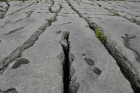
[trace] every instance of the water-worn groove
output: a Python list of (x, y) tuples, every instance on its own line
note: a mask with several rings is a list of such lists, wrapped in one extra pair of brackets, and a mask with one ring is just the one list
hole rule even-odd
[(135, 38), (135, 35), (131, 35), (125, 34), (125, 38), (124, 36), (121, 37), (125, 40), (123, 40), (124, 42), (124, 46), (129, 49), (133, 51), (135, 53), (136, 57), (136, 61), (139, 62), (140, 62), (140, 54), (138, 53), (139, 52), (129, 46), (130, 45), (129, 42), (130, 39)]
[(37, 2), (34, 2), (26, 6), (25, 7), (15, 11), (9, 14), (4, 16), (4, 18), (7, 16), (12, 15), (28, 7), (36, 3)]
[(0, 62), (0, 75), (3, 74), (3, 73), (10, 64), (15, 60), (21, 56), (23, 51), (34, 45), (34, 44), (40, 35), (45, 31), (47, 27), (51, 25), (51, 23), (55, 21), (58, 14), (62, 8), (60, 7), (58, 11), (58, 13), (57, 11), (51, 19), (50, 18), (51, 22), (48, 22), (48, 21), (41, 26), (37, 31), (35, 31), (31, 37), (21, 45), (10, 54), (5, 58), (1, 61)]
[(27, 64), (31, 62), (29, 60), (24, 58), (19, 58), (21, 59), (17, 59), (14, 64), (13, 63), (12, 69), (16, 69), (22, 65), (23, 64)]
[(7, 8), (6, 6), (6, 10), (2, 15), (1, 13), (0, 19), (3, 19), (8, 10), (10, 6), (10, 5), (6, 0)]
[[(49, 6), (48, 10), (52, 13), (56, 13), (60, 10), (59, 9), (55, 11), (54, 12), (51, 8), (53, 7), (54, 3), (54, 2), (55, 1), (51, 0), (52, 2), (52, 4), (53, 5)], [(59, 3), (60, 8), (62, 8), (62, 7)]]
[(125, 17), (127, 16), (122, 16), (119, 14), (114, 12), (110, 9), (106, 8), (103, 9), (105, 9), (112, 13), (114, 13), (116, 15), (126, 19), (133, 23), (134, 23), (140, 26), (140, 24), (137, 20), (133, 18), (132, 19)]
[(80, 84), (76, 82), (76, 78), (77, 79), (74, 75), (75, 73), (75, 69), (72, 65), (72, 61), (73, 62), (75, 58), (73, 54), (70, 53), (70, 47), (69, 34), (71, 34), (67, 31), (65, 31), (64, 33), (63, 31), (62, 41), (61, 39), (60, 43), (62, 47), (63, 51), (64, 54), (61, 53), (58, 57), (62, 62), (63, 66), (63, 89), (64, 87), (63, 93), (77, 93), (78, 89), (80, 86)]
[(69, 32), (64, 32), (62, 37), (62, 41), (60, 41), (60, 43), (62, 47), (64, 54), (65, 58), (64, 56), (63, 69), (63, 83), (64, 87), (63, 85), (64, 90), (63, 93), (70, 93), (69, 89), (70, 79), (71, 78), (70, 75), (70, 69), (69, 56), (69, 47), (70, 49), (69, 45), (70, 47), (69, 36)]
[(18, 31), (23, 29), (25, 27), (20, 27), (16, 29), (9, 32), (3, 35), (7, 35), (12, 34)]
[[(122, 51), (118, 51), (120, 50), (116, 48), (116, 44), (114, 44), (114, 40), (113, 42), (108, 36), (107, 40), (106, 40), (104, 45), (106, 49), (107, 49), (109, 53), (116, 61), (118, 65), (119, 66), (122, 73), (128, 81), (129, 81), (134, 92), (135, 93), (139, 93), (140, 89), (140, 78), (138, 70), (134, 67), (130, 61), (120, 52)], [(80, 14), (78, 10), (75, 9), (69, 1), (70, 0), (66, 0), (70, 7), (79, 15), (88, 23), (89, 27), (93, 30), (96, 28), (100, 29), (99, 30), (101, 29), (103, 32), (103, 29), (96, 24), (97, 23), (92, 22), (87, 18), (82, 16), (82, 14)]]
[(54, 2), (55, 1), (51, 0), (52, 2), (53, 3), (49, 6), (48, 10), (52, 13), (54, 12), (52, 11), (51, 8), (54, 4)]
[(84, 1), (80, 0), (81, 2), (82, 3), (92, 5), (93, 5), (95, 4), (83, 2)]
[(111, 38), (107, 38), (107, 40), (105, 44), (105, 46), (108, 51), (113, 57), (116, 61), (118, 65), (120, 68), (120, 69), (125, 77), (130, 83), (132, 88), (134, 91), (134, 93), (139, 93), (140, 89), (140, 79), (139, 72), (138, 71), (126, 57), (116, 48), (116, 44), (112, 42), (115, 42), (109, 39)]
[(0, 90), (0, 93), (19, 93), (15, 88), (11, 88), (5, 91)]
[[(123, 16), (115, 12), (114, 12), (110, 9), (106, 7), (103, 7), (105, 9), (110, 12), (118, 16), (126, 19), (129, 20), (129, 21), (134, 23), (140, 26), (140, 21), (133, 18), (131, 18), (131, 19), (125, 16)], [(98, 4), (99, 7), (102, 7), (101, 5), (97, 3), (95, 4)], [(91, 1), (92, 2), (94, 3), (95, 2)]]

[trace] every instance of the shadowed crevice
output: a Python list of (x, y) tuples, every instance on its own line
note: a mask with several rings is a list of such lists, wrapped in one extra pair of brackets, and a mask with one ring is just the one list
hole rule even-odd
[[(120, 51), (116, 48), (116, 44), (114, 44), (114, 41), (113, 41), (108, 37), (106, 40), (104, 45), (106, 49), (107, 49), (109, 53), (116, 61), (116, 62), (120, 68), (120, 69), (122, 73), (128, 81), (129, 81), (134, 92), (135, 93), (139, 93), (140, 91), (140, 78), (138, 70), (134, 67), (130, 61), (131, 60), (129, 60), (125, 57), (126, 56), (122, 54), (121, 51)], [(97, 28), (101, 31), (103, 31), (103, 29), (94, 22), (92, 22), (87, 18), (82, 16), (82, 14), (76, 9), (72, 5), (69, 0), (66, 0), (70, 7), (87, 22), (90, 28), (94, 31), (95, 28)], [(100, 74), (102, 72), (97, 69), (94, 69), (94, 71), (96, 74)], [(120, 15), (118, 14), (117, 14), (118, 16)]]
[(64, 56), (63, 69), (63, 83), (64, 87), (63, 85), (64, 89), (63, 93), (70, 93), (69, 89), (70, 79), (71, 78), (70, 75), (70, 68), (69, 55), (69, 47), (70, 49), (69, 45), (70, 47), (69, 36), (69, 32), (63, 32), (62, 41), (60, 41), (60, 43), (62, 47), (64, 54), (65, 58)]
[(9, 89), (5, 91), (0, 90), (0, 93), (20, 93), (14, 88), (10, 88), (12, 89)]
[(48, 22), (48, 21), (44, 23), (41, 27), (30, 36), (31, 37), (26, 40), (28, 41), (26, 41), (16, 49), (10, 54), (2, 60), (0, 62), (0, 75), (3, 74), (3, 73), (8, 67), (11, 63), (21, 56), (23, 51), (29, 48), (34, 45), (39, 36), (45, 31), (47, 27), (51, 25), (53, 21), (54, 22), (55, 21), (58, 14), (61, 10), (61, 6), (58, 11), (57, 10), (57, 14), (56, 12), (53, 17), (49, 19), (52, 21)]

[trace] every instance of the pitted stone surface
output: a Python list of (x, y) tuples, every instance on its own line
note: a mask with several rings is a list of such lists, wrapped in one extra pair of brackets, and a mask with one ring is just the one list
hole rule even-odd
[[(107, 93), (109, 92), (114, 93), (118, 93), (118, 91), (124, 93), (129, 93), (133, 92), (129, 83), (124, 77), (121, 73), (120, 69), (119, 68), (115, 62), (115, 60), (111, 57), (103, 46), (98, 40), (94, 34), (92, 30), (90, 30), (89, 26), (88, 28), (86, 22), (81, 18), (78, 15), (74, 14), (68, 15), (70, 14), (63, 14), (63, 15), (58, 17), (56, 22), (52, 24), (53, 29), (55, 30), (68, 31), (70, 32), (70, 36), (69, 38), (71, 46), (70, 47), (71, 53), (75, 56), (75, 60), (73, 61), (71, 65), (73, 66), (75, 70), (75, 74), (72, 76), (72, 80), (75, 76), (77, 78), (76, 82), (78, 83), (79, 87), (79, 89), (77, 86), (78, 91), (76, 93), (100, 93)], [(95, 60), (95, 64), (91, 66), (87, 63), (85, 62), (84, 58), (91, 58), (94, 62)], [(63, 23), (66, 22), (73, 22), (70, 24), (58, 25)], [(77, 27), (77, 24), (81, 24), (79, 25)], [(103, 55), (107, 55), (105, 56), (103, 58)], [(123, 83), (125, 85), (122, 85), (122, 81)], [(82, 55), (84, 52), (84, 56)], [(62, 17), (65, 16), (67, 17)], [(98, 52), (101, 51), (103, 52)], [(114, 69), (115, 67), (115, 71)]]
[[(25, 42), (30, 38), (34, 40), (34, 33), (38, 36), (35, 41), (31, 46), (27, 48), (13, 61), (8, 64), (8, 68), (0, 76), (0, 93), (64, 93), (64, 86), (66, 81), (63, 81), (64, 77), (64, 71), (63, 66), (65, 59), (69, 59), (70, 63), (70, 83), (69, 87), (70, 89), (70, 93), (134, 93), (128, 80), (125, 78), (116, 62), (113, 57), (109, 54), (107, 50), (103, 45), (96, 37), (94, 32), (87, 23), (84, 19), (88, 19), (89, 22), (97, 23), (96, 24), (99, 28), (101, 27), (105, 35), (115, 41), (117, 46), (115, 47), (118, 49), (129, 59), (130, 59), (135, 68), (140, 72), (140, 63), (138, 62), (139, 58), (138, 56), (140, 53), (139, 44), (140, 16), (140, 3), (138, 2), (108, 1), (74, 0), (69, 0), (70, 4), (63, 0), (43, 0), (39, 1), (9, 1), (10, 6), (8, 9), (8, 11), (3, 13), (0, 10), (0, 18), (2, 14), (4, 19), (0, 19), (0, 62), (11, 54), (15, 55), (14, 51), (23, 45), (28, 46)], [(66, 40), (69, 39), (70, 44), (69, 51), (69, 58), (65, 58), (64, 50), (60, 43), (63, 43), (66, 47)], [(0, 9), (4, 10), (7, 9), (7, 4), (4, 2), (0, 3)], [(63, 33), (69, 31), (69, 38), (64, 38), (62, 40)], [(61, 3), (62, 8), (58, 15), (56, 13), (60, 6)], [(57, 16), (56, 20), (51, 21), (53, 16)], [(1, 69), (4, 63), (0, 63), (0, 71)], [(45, 23), (47, 26), (46, 30), (43, 29)], [(37, 29), (44, 30), (44, 32), (36, 33), (40, 31)], [(73, 9), (69, 6), (73, 5)], [(78, 13), (74, 12), (78, 10)], [(20, 51), (18, 49), (17, 53)], [(51, 8), (51, 11), (48, 9)]]
[[(4, 59), (5, 57), (13, 51), (19, 46), (25, 42), (34, 32), (46, 22), (47, 22), (46, 19), (49, 19), (54, 16), (54, 13), (51, 13), (48, 11), (48, 7), (44, 7), (42, 5), (42, 7), (40, 6), (39, 8), (35, 6), (32, 6), (31, 9), (29, 8), (26, 9), (16, 13), (13, 15), (8, 16), (2, 20), (0, 22), (0, 38), (1, 42), (0, 49), (1, 47), (0, 53), (4, 54), (2, 56), (1, 54), (0, 60)], [(43, 13), (38, 13), (41, 9), (45, 9)], [(33, 12), (28, 12), (31, 11)], [(46, 12), (47, 11), (49, 12)]]
[[(122, 53), (127, 56), (127, 58), (131, 60), (132, 64), (140, 71), (140, 66), (139, 62), (136, 61), (140, 53), (138, 46), (139, 46), (139, 40), (138, 38), (140, 33), (139, 32), (140, 26), (136, 25), (138, 24), (133, 23), (126, 19), (120, 16), (118, 16), (115, 14), (110, 14), (104, 15), (104, 13), (100, 12), (101, 13), (100, 15), (92, 14), (87, 15), (82, 13), (82, 17), (83, 16), (90, 19), (90, 22), (94, 22), (95, 23), (104, 30), (104, 33), (109, 37), (116, 42), (118, 46), (120, 46)], [(131, 8), (127, 8), (123, 5), (127, 5), (123, 2), (119, 2), (119, 3), (111, 1), (106, 2), (98, 1), (94, 1), (93, 4), (99, 4), (102, 6), (95, 9), (96, 10), (100, 9), (103, 10), (107, 10), (103, 8), (107, 8), (106, 7), (113, 10), (110, 10), (116, 13), (115, 11), (117, 11), (117, 13), (124, 13), (128, 15), (128, 17), (131, 15), (127, 13), (131, 13), (135, 16), (137, 16), (136, 15), (132, 13), (134, 12), (137, 14), (139, 14), (140, 13), (133, 10)], [(125, 47), (124, 43), (125, 43), (123, 38), (121, 37), (124, 36), (125, 36), (125, 34), (133, 35), (136, 37), (131, 39), (130, 39), (128, 45), (126, 46), (130, 46), (133, 49), (137, 51), (138, 55), (135, 53), (136, 52)], [(79, 9), (76, 5), (72, 4), (75, 7), (77, 7), (77, 9), (80, 13), (82, 11), (80, 7)], [(85, 11), (85, 13), (87, 12), (88, 14), (88, 11)], [(119, 11), (123, 11), (124, 12), (119, 12)], [(131, 1), (130, 5), (132, 3)], [(83, 8), (82, 8), (83, 10), (85, 9)], [(129, 6), (129, 3), (128, 4)]]
[[(51, 93), (62, 93), (63, 91), (63, 82), (62, 77), (63, 79), (62, 63), (57, 57), (62, 51), (61, 44), (60, 46), (59, 41), (61, 38), (61, 34), (57, 34), (48, 29), (46, 32), (39, 37), (39, 33), (40, 34), (52, 23), (47, 21), (50, 20), (54, 21), (54, 18), (57, 16), (56, 13), (51, 13), (46, 6), (44, 8), (44, 4), (43, 2), (41, 7), (41, 3), (36, 3), (40, 6), (38, 8), (34, 5), (27, 8), (23, 8), (19, 11), (18, 12), (14, 12), (14, 15), (10, 15), (6, 16), (2, 21), (1, 19), (1, 30), (0, 34), (1, 38), (1, 43), (0, 47), (4, 49), (0, 52), (3, 52), (3, 55), (0, 60), (4, 59), (11, 52), (12, 52), (10, 57), (8, 60), (11, 58), (12, 61), (13, 56), (17, 56), (18, 52), (22, 52), (22, 54), (19, 54), (19, 58), (13, 62), (8, 63), (8, 67), (0, 76), (0, 88), (0, 92), (5, 93), (46, 93), (44, 92)], [(0, 69), (1, 69), (4, 63), (0, 63)], [(30, 43), (33, 45), (32, 47), (27, 44), (31, 44)], [(34, 41), (38, 39), (38, 43)], [(22, 5), (23, 4), (24, 6), (24, 2), (20, 4)], [(29, 1), (33, 4), (34, 2)], [(37, 13), (39, 12), (44, 12), (42, 13)], [(21, 48), (25, 48), (26, 49), (21, 49)], [(44, 11), (42, 10), (45, 9)]]
[[(50, 30), (53, 29), (50, 27), (42, 34), (34, 45), (30, 48), (24, 51), (22, 56), (21, 57), (21, 58), (25, 58), (20, 66), (21, 67), (19, 67), (15, 69), (17, 62), (17, 61), (19, 62), (23, 61), (20, 59), (21, 61), (18, 61), (18, 60), (12, 63), (9, 67), (0, 77), (1, 82), (0, 83), (0, 89), (5, 90), (12, 87), (17, 88), (15, 89), (19, 92), (17, 93), (46, 93), (44, 92), (51, 93), (62, 93), (63, 89), (62, 74), (62, 64), (58, 58), (57, 57), (62, 51), (61, 44), (60, 46), (59, 41), (61, 38), (61, 34), (56, 34), (54, 30)], [(31, 61), (29, 63), (27, 61), (27, 60)], [(23, 64), (26, 63), (27, 63), (29, 64)], [(13, 68), (14, 66), (14, 70)]]

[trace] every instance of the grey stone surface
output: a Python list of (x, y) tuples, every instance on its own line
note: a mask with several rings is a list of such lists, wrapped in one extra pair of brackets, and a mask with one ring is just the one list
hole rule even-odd
[[(0, 33), (0, 38), (1, 42), (0, 49), (1, 47), (0, 53), (4, 54), (2, 56), (1, 54), (0, 60), (4, 59), (5, 57), (13, 51), (19, 46), (25, 42), (34, 32), (46, 22), (47, 22), (46, 19), (49, 19), (55, 15), (52, 13), (42, 12), (44, 13), (39, 13), (38, 14), (37, 9), (44, 9), (43, 5), (42, 8), (40, 5), (40, 8), (38, 8), (34, 7), (35, 11), (34, 9), (32, 13), (29, 13), (28, 11), (32, 10), (30, 9), (22, 10), (22, 11), (8, 17), (8, 16), (3, 20), (1, 20), (0, 25), (1, 26)], [(46, 7), (45, 9), (47, 12), (48, 7)], [(26, 13), (27, 11), (28, 13)]]
[[(137, 25), (132, 21), (125, 16), (125, 17), (121, 15), (121, 16), (116, 15), (116, 13), (114, 13), (114, 9), (116, 9), (123, 11), (123, 10), (122, 6), (121, 9), (118, 8), (111, 5), (111, 7), (115, 7), (110, 11), (115, 14), (113, 15), (109, 15), (105, 17), (96, 19), (94, 15), (93, 17), (91, 16), (89, 17), (84, 14), (80, 14), (92, 27), (93, 31), (95, 27), (96, 28), (101, 28), (102, 32), (103, 30), (105, 34), (109, 38), (112, 38), (109, 40), (108, 38), (107, 43), (106, 46), (109, 51), (111, 54), (116, 60), (118, 65), (120, 66), (121, 70), (125, 76), (131, 83), (132, 86), (136, 93), (139, 91), (140, 91), (140, 87), (138, 82), (139, 82), (140, 79), (139, 74), (140, 69), (139, 68), (139, 53), (138, 44), (136, 44), (138, 42), (138, 38), (136, 41), (136, 33), (135, 35), (131, 35), (135, 33), (135, 30), (138, 36), (140, 26)], [(107, 10), (109, 10), (104, 7), (110, 7), (110, 5), (106, 3), (99, 1), (101, 2), (96, 2), (96, 4), (99, 4), (99, 8), (102, 7), (103, 7)], [(136, 43), (134, 44), (133, 43), (133, 49), (130, 42), (134, 38)], [(81, 10), (78, 7), (76, 11), (78, 13), (80, 13)], [(127, 19), (126, 21), (122, 21), (125, 19)], [(75, 7), (75, 5), (71, 4), (74, 5), (71, 7)], [(112, 18), (114, 17), (114, 19), (109, 19)], [(123, 36), (121, 35), (126, 34)], [(116, 16), (117, 19), (115, 19)], [(137, 88), (135, 87), (136, 85), (137, 87)], [(90, 24), (93, 23), (95, 24)], [(115, 41), (114, 43), (112, 42)], [(128, 12), (130, 12), (129, 10)], [(132, 42), (134, 43), (134, 41)], [(116, 50), (116, 54), (115, 52)], [(122, 61), (122, 63), (120, 62)], [(120, 60), (121, 58), (121, 61)], [(134, 74), (131, 74), (132, 73)], [(136, 77), (138, 78), (135, 78)]]
[(49, 27), (39, 38), (35, 44), (30, 48), (24, 51), (22, 56), (18, 59), (16, 61), (20, 59), (22, 59), (18, 62), (22, 62), (23, 59), (21, 58), (26, 58), (24, 59), (31, 61), (29, 62), (24, 60), (25, 63), (22, 63), (22, 65), (18, 66), (15, 68), (12, 67), (17, 63), (13, 62), (5, 72), (0, 77), (1, 82), (0, 83), (0, 89), (2, 90), (6, 90), (10, 88), (15, 88), (18, 92), (19, 93), (46, 93), (44, 92), (51, 93), (62, 93), (63, 89), (62, 75), (63, 73), (62, 68), (62, 64), (58, 58), (57, 57), (62, 51), (61, 45), (59, 44), (59, 40), (61, 40), (61, 34), (56, 34), (54, 30), (52, 30), (52, 27)]
[(8, 5), (4, 2), (0, 2), (0, 19), (2, 19), (7, 11), (8, 7)]
[[(71, 64), (72, 81), (70, 82), (75, 82), (73, 86), (75, 86), (76, 87), (78, 91), (73, 93), (109, 93), (107, 92), (114, 93), (131, 93), (133, 92), (129, 83), (124, 77), (121, 73), (121, 72), (115, 61), (108, 53), (104, 47), (96, 37), (92, 30), (89, 28), (87, 23), (81, 18), (78, 15), (74, 14), (68, 15), (70, 14), (65, 14), (66, 17), (60, 16), (59, 15), (56, 22), (52, 24), (53, 29), (58, 30), (65, 31), (69, 31), (70, 33), (69, 39), (70, 43), (70, 52), (73, 56), (74, 54), (74, 60)], [(84, 58), (89, 58), (91, 59), (96, 63), (92, 66), (84, 60)], [(72, 22), (69, 24), (64, 24), (62, 23)], [(123, 83), (125, 85), (122, 85), (122, 81)], [(59, 25), (59, 24), (63, 24), (64, 25)], [(76, 82), (75, 79), (75, 78), (77, 78)]]
[[(139, 41), (138, 36), (139, 38), (139, 32), (140, 26), (137, 25), (122, 17), (120, 17), (116, 15), (112, 14), (108, 15), (104, 15), (104, 13), (102, 13), (102, 14), (98, 16), (97, 14), (97, 17), (94, 13), (94, 15), (91, 15), (81, 14), (85, 17), (90, 19), (92, 23), (93, 22), (95, 23), (102, 28), (107, 36), (112, 38), (112, 40), (114, 40), (117, 44), (117, 45), (121, 47), (123, 53), (124, 52), (128, 57), (126, 58), (130, 58), (130, 59), (137, 69), (140, 71), (140, 67), (139, 62), (135, 61), (135, 60), (139, 55), (135, 54), (132, 50), (126, 48), (124, 44), (124, 39), (121, 37), (126, 35), (124, 34), (134, 35), (137, 37), (132, 39), (131, 40), (130, 38), (129, 43), (132, 48), (133, 49), (137, 51), (138, 53), (139, 54), (139, 51), (138, 46), (139, 46), (137, 42), (139, 42), (138, 39)], [(98, 3), (104, 5), (101, 7), (108, 7), (112, 6), (112, 5), (111, 3), (111, 5), (106, 2), (100, 2), (102, 1), (96, 3)], [(113, 8), (116, 9), (123, 11), (124, 9)], [(82, 10), (77, 8), (79, 11), (79, 12)], [(115, 4), (112, 4), (114, 5), (116, 5), (116, 2)], [(104, 9), (102, 8), (102, 10), (106, 10)], [(117, 4), (121, 4), (119, 3), (117, 3)], [(97, 9), (98, 11), (98, 8)], [(88, 14), (88, 11), (87, 12)]]
[[(39, 37), (39, 36), (52, 22), (47, 21), (49, 20), (54, 21), (57, 15), (57, 13), (37, 13), (37, 11), (28, 12), (26, 16), (21, 14), (26, 14), (22, 12), (28, 11), (27, 9), (25, 10), (23, 9), (14, 14), (13, 19), (12, 21), (16, 22), (11, 23), (11, 17), (12, 16), (8, 16), (1, 20), (1, 24), (4, 31), (1, 30), (1, 48), (2, 48), (8, 51), (8, 53), (3, 54), (4, 56), (3, 55), (4, 58), (7, 54), (8, 58), (6, 58), (6, 60), (10, 60), (12, 61), (16, 59), (11, 65), (10, 63), (12, 62), (8, 62), (8, 67), (4, 73), (0, 76), (0, 80), (3, 82), (0, 82), (0, 92), (5, 93), (46, 93), (44, 92), (53, 93), (62, 93), (63, 91), (63, 82), (62, 77), (63, 79), (62, 62), (56, 57), (60, 54), (63, 53), (61, 45), (59, 44), (59, 40), (61, 40), (61, 35), (55, 33), (57, 32), (53, 32), (52, 33), (51, 28), (46, 31), (47, 32), (41, 35), (44, 35)], [(1, 72), (5, 63), (1, 63), (5, 61), (1, 61), (0, 66), (0, 72)], [(23, 19), (19, 21), (15, 21), (17, 18), (21, 19)], [(36, 41), (38, 38), (38, 42), (35, 43), (35, 39)], [(48, 6), (44, 9), (48, 10)], [(41, 3), (39, 8), (44, 8), (42, 7), (44, 6), (41, 7)], [(19, 54), (18, 59), (13, 57), (17, 57)], [(35, 5), (34, 9), (37, 9)], [(8, 57), (8, 54), (12, 55)], [(31, 45), (35, 45), (33, 46), (31, 48)], [(28, 49), (25, 51), (23, 50)], [(16, 27), (21, 27), (19, 28)]]
[(14, 6), (11, 6), (8, 10), (5, 16), (11, 15), (15, 14), (15, 13), (20, 11), (30, 6), (36, 2), (30, 2), (28, 1)]
[[(133, 69), (132, 74), (139, 75), (140, 69), (140, 63), (139, 65), (140, 57), (139, 40), (140, 18), (139, 16), (140, 12), (139, 8), (139, 3), (134, 2), (112, 1), (99, 1), (77, 0), (70, 0), (71, 3), (69, 4), (64, 0), (43, 0), (38, 2), (36, 1), (28, 1), (24, 2), (18, 1), (9, 1), (10, 6), (3, 19), (0, 20), (0, 75), (0, 93), (63, 93), (65, 92), (68, 85), (70, 92), (71, 93), (134, 93), (133, 91), (135, 88), (129, 83), (133, 83), (122, 74), (124, 74), (121, 68), (117, 63), (114, 58), (110, 55), (105, 47), (96, 37), (95, 32), (89, 27), (90, 25), (86, 22), (94, 23), (95, 27), (99, 28), (99, 30), (102, 30), (107, 37), (113, 41), (115, 46), (113, 48), (117, 49), (117, 56), (119, 56), (118, 51), (129, 60), (132, 65), (137, 70)], [(9, 67), (2, 73), (4, 66), (5, 66)], [(11, 60), (10, 62), (2, 63), (6, 60)], [(71, 64), (66, 68), (65, 64)], [(71, 9), (71, 4), (75, 8)], [(7, 7), (5, 3), (2, 6)], [(70, 75), (70, 81), (64, 81), (68, 80)], [(67, 82), (71, 82), (70, 83), (69, 87)], [(58, 4), (62, 4), (62, 10), (60, 5)], [(60, 9), (62, 11), (56, 11)], [(131, 74), (131, 71), (128, 73)], [(55, 21), (56, 15), (57, 17)], [(69, 34), (65, 32), (69, 32)], [(123, 69), (127, 70), (126, 68)], [(71, 70), (67, 71), (64, 70)]]
[(101, 5), (101, 6), (108, 9), (112, 12), (118, 14), (119, 14), (119, 16), (123, 17), (137, 24), (138, 25), (140, 25), (139, 17), (140, 13), (140, 11), (138, 9), (139, 6), (134, 3), (130, 2), (132, 3), (122, 2), (121, 3), (119, 2), (120, 3), (114, 2), (113, 1), (111, 2), (112, 1), (107, 2), (102, 3), (104, 2), (95, 2), (95, 1), (93, 2)]

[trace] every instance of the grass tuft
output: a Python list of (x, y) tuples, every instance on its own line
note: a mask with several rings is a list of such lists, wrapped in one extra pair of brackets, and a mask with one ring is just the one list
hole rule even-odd
[(46, 19), (46, 21), (48, 21), (51, 26), (51, 23), (54, 22), (50, 19)]
[(108, 36), (104, 36), (102, 31), (99, 31), (96, 27), (95, 29), (95, 33), (97, 38), (100, 40), (102, 44), (104, 44), (107, 37)]

